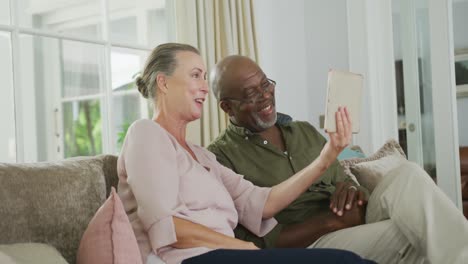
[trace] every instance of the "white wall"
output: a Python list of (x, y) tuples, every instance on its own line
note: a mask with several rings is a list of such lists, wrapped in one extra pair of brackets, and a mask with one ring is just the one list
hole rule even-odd
[(269, 0), (255, 0), (254, 6), (256, 29), (258, 44), (258, 51), (259, 63), (266, 75), (277, 82), (276, 93), (276, 103), (277, 111), (286, 113), (299, 120), (308, 120), (308, 106), (310, 102), (307, 97), (307, 65), (305, 36), (304, 7), (304, 0), (277, 0), (273, 2)]
[(348, 50), (346, 4), (345, 0), (314, 1), (294, 0), (255, 0), (254, 5), (258, 44), (259, 62), (265, 73), (278, 83), (276, 93), (277, 110), (288, 114), (297, 120), (306, 120), (319, 128), (319, 115), (324, 113), (325, 106), (327, 73), (329, 68), (348, 69)]
[(304, 10), (305, 18), (306, 49), (307, 67), (307, 98), (309, 115), (308, 120), (318, 128), (319, 120), (319, 115), (323, 114), (325, 110), (326, 93), (328, 70), (332, 69), (348, 70), (348, 37), (347, 18), (346, 1), (342, 0), (329, 0), (327, 1), (305, 1), (305, 6)]

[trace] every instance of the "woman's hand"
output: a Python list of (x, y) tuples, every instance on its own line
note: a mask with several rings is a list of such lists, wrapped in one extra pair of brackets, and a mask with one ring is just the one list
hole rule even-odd
[(258, 250), (259, 248), (252, 242), (248, 242), (246, 241), (243, 246), (243, 247), (239, 248), (241, 249), (252, 250)]
[(175, 248), (184, 249), (198, 247), (205, 247), (213, 249), (217, 249), (221, 248), (226, 249), (260, 249), (253, 243), (238, 239), (215, 231), (203, 225), (192, 222), (191, 221), (173, 216), (174, 225), (176, 231), (177, 241), (170, 245)]
[(336, 158), (341, 152), (344, 148), (348, 146), (351, 140), (352, 130), (352, 125), (351, 118), (348, 111), (346, 107), (339, 107), (337, 112), (335, 113), (336, 127), (336, 132), (327, 132), (330, 138), (322, 150), (320, 156), (326, 163), (327, 167), (334, 162)]

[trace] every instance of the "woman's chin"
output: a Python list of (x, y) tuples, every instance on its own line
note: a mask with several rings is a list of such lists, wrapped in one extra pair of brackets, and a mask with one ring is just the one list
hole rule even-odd
[(194, 121), (200, 119), (202, 115), (201, 111), (196, 111), (198, 112), (192, 112), (191, 116), (191, 120), (189, 121)]

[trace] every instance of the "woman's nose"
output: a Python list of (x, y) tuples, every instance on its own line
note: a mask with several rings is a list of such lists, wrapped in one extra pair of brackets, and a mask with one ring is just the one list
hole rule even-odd
[(201, 91), (208, 93), (209, 92), (209, 88), (208, 83), (206, 80), (204, 80), (201, 86)]

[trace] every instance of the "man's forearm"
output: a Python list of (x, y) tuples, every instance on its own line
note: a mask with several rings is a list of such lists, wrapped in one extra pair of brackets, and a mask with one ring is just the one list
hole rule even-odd
[(346, 212), (344, 216), (338, 216), (331, 211), (326, 209), (322, 212), (315, 215), (300, 223), (284, 227), (280, 234), (276, 243), (276, 247), (297, 247), (304, 248), (309, 246), (322, 236), (329, 233), (346, 228), (362, 224), (364, 224), (364, 220), (365, 208), (361, 207), (354, 207), (354, 208)]

